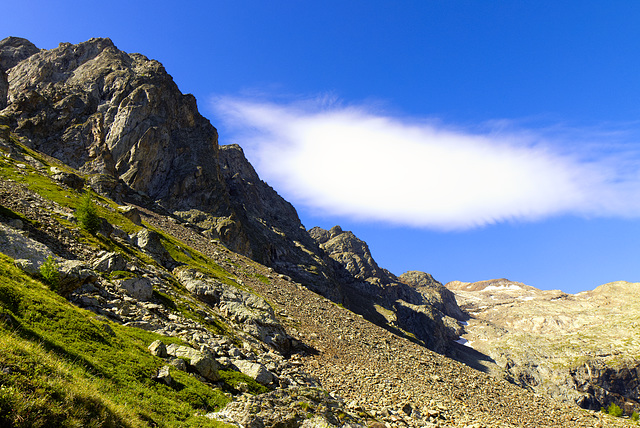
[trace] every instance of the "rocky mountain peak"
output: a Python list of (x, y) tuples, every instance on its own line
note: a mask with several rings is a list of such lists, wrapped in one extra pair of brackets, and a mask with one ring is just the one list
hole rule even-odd
[(19, 62), (38, 52), (40, 50), (29, 41), (25, 39), (16, 37), (8, 37), (0, 41), (0, 110), (4, 109), (7, 104), (7, 100), (9, 85), (8, 78), (6, 71), (14, 66)]
[(221, 177), (218, 162), (217, 130), (198, 112), (194, 96), (183, 95), (160, 63), (138, 54), (128, 54), (117, 49), (110, 39), (97, 38), (75, 45), (64, 43), (52, 50), (39, 50), (16, 64), (8, 72), (8, 104), (2, 113), (12, 121), (12, 128), (34, 148), (58, 159), (85, 174), (92, 174), (95, 189), (121, 201), (127, 195), (141, 195), (159, 203), (170, 210), (198, 208), (215, 215), (228, 217), (232, 214), (225, 185)]
[(40, 51), (36, 46), (27, 39), (10, 36), (0, 41), (0, 69), (6, 71), (14, 66), (21, 61)]
[(361, 280), (368, 279), (375, 279), (379, 281), (388, 282), (390, 279), (387, 273), (379, 267), (373, 258), (367, 243), (359, 239), (350, 231), (343, 231), (340, 226), (335, 226), (328, 231), (318, 227), (311, 229), (309, 233), (319, 244), (322, 249), (326, 252), (335, 260), (345, 267), (348, 272), (356, 278)]
[(457, 303), (454, 293), (441, 284), (439, 281), (435, 280), (431, 274), (419, 271), (408, 271), (397, 277), (400, 281), (414, 288), (424, 299), (427, 302), (449, 317), (462, 321), (468, 317), (460, 308)]

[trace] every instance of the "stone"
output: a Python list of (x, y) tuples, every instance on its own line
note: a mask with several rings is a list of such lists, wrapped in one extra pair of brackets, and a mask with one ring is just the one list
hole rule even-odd
[(145, 228), (139, 231), (135, 236), (134, 240), (133, 240), (136, 245), (148, 254), (155, 260), (162, 265), (170, 269), (178, 265), (161, 243), (160, 234)]
[(151, 299), (153, 295), (153, 286), (150, 280), (144, 277), (136, 277), (127, 279), (115, 280), (113, 281), (116, 286), (130, 296), (141, 301), (147, 301)]
[(148, 348), (152, 355), (157, 356), (162, 358), (166, 358), (168, 356), (165, 344), (161, 341), (160, 340), (156, 340), (150, 344)]
[(285, 389), (277, 389), (271, 392), (255, 396), (246, 395), (240, 400), (233, 401), (220, 411), (206, 414), (210, 418), (247, 427), (280, 427), (331, 428), (335, 427), (354, 428), (363, 428), (367, 426), (366, 421), (362, 418), (347, 411), (342, 403), (319, 389), (302, 387), (293, 387)]
[(189, 360), (189, 366), (193, 367), (200, 375), (210, 381), (218, 381), (220, 377), (218, 372), (219, 368), (218, 364), (212, 356), (190, 347), (170, 344), (166, 349), (168, 355), (178, 358)]
[(66, 295), (76, 289), (88, 283), (98, 280), (98, 274), (83, 262), (79, 260), (65, 260), (58, 264), (59, 274), (58, 287), (58, 292), (63, 295)]
[(38, 269), (43, 262), (50, 256), (54, 255), (50, 249), (45, 245), (28, 237), (23, 235), (20, 231), (8, 226), (4, 223), (0, 223), (0, 252), (14, 259), (25, 259), (30, 261), (32, 266)]
[(76, 190), (79, 190), (83, 188), (85, 183), (85, 180), (76, 174), (63, 171), (56, 168), (57, 172), (56, 172), (50, 177), (66, 186)]
[(127, 262), (121, 254), (116, 252), (107, 253), (92, 261), (92, 265), (94, 270), (101, 272), (124, 271), (127, 267)]
[(119, 212), (133, 223), (136, 225), (141, 225), (142, 223), (140, 212), (138, 209), (132, 206), (119, 206), (118, 208)]
[(218, 308), (231, 320), (242, 327), (243, 331), (284, 352), (290, 348), (290, 340), (284, 328), (275, 316), (274, 312), (270, 305), (261, 297), (238, 288), (213, 279), (194, 269), (186, 268), (179, 268), (173, 271), (179, 281), (183, 285), (200, 300)]
[(186, 372), (187, 370), (187, 366), (184, 360), (180, 358), (176, 358), (172, 360), (171, 359), (170, 365), (174, 366), (177, 369), (181, 371)]
[(274, 379), (273, 373), (266, 369), (266, 367), (262, 364), (244, 360), (237, 360), (232, 363), (242, 372), (242, 373), (254, 379), (259, 383), (265, 385), (269, 385)]
[(170, 366), (165, 365), (159, 369), (158, 370), (153, 378), (155, 380), (165, 384), (170, 387), (173, 381), (172, 378), (170, 374)]
[(26, 273), (35, 276), (39, 274), (39, 267), (37, 264), (30, 260), (26, 259), (16, 259), (14, 262), (16, 266)]

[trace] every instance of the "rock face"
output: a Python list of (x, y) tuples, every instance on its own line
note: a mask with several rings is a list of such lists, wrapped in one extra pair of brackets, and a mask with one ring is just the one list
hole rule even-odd
[(322, 249), (336, 265), (332, 268), (342, 285), (342, 291), (345, 297), (345, 306), (377, 324), (409, 333), (425, 343), (430, 349), (443, 353), (451, 351), (451, 344), (459, 337), (461, 330), (458, 320), (462, 320), (466, 317), (458, 307), (452, 294), (425, 272), (409, 272), (398, 278), (390, 272), (379, 267), (373, 258), (368, 245), (349, 231), (343, 231), (338, 225), (329, 230), (316, 227), (310, 230), (311, 235)]
[(129, 55), (118, 50), (109, 39), (93, 39), (77, 45), (62, 44), (56, 49), (38, 52), (19, 62), (9, 70), (9, 104), (6, 112), (16, 123), (16, 132), (30, 140), (34, 148), (51, 155), (84, 173), (109, 175), (119, 178), (131, 188), (176, 208), (195, 205), (213, 207), (226, 205), (217, 167), (217, 131), (197, 111), (195, 99), (190, 95), (182, 95), (161, 64), (138, 54)]
[[(182, 94), (161, 64), (138, 54), (128, 54), (118, 50), (109, 39), (94, 39), (75, 45), (64, 43), (52, 50), (38, 50), (26, 41), (9, 38), (0, 43), (3, 68), (8, 71), (8, 106), (2, 113), (11, 119), (14, 131), (28, 140), (32, 147), (57, 158), (83, 173), (115, 179), (115, 184), (105, 186), (105, 178), (96, 182), (96, 190), (106, 192), (117, 200), (123, 196), (116, 191), (131, 190), (160, 202), (170, 210), (185, 210), (198, 207), (218, 217), (229, 217), (233, 214), (218, 165), (217, 130), (198, 113), (194, 96)], [(246, 241), (246, 237), (233, 236), (235, 240)]]
[(605, 284), (591, 291), (570, 295), (557, 290), (545, 291), (513, 281), (499, 279), (473, 283), (451, 282), (445, 286), (455, 293), (459, 305), (471, 314), (463, 336), (471, 347), (490, 356), (504, 371), (506, 377), (518, 384), (567, 402), (576, 403), (585, 408), (596, 410), (614, 403), (631, 413), (640, 403), (640, 390), (637, 378), (640, 365), (640, 346), (637, 341), (629, 341), (624, 338), (635, 337), (640, 323), (640, 284), (623, 282)]
[(269, 185), (261, 180), (238, 145), (228, 145), (220, 147), (220, 167), (229, 192), (231, 204), (248, 235), (252, 237), (251, 244), (251, 254), (254, 259), (277, 270), (310, 287), (334, 301), (341, 302), (344, 297), (332, 269), (323, 258), (324, 254), (319, 250), (318, 245), (302, 225), (294, 207), (277, 194)]
[(428, 273), (417, 271), (407, 271), (397, 278), (404, 283), (411, 286), (432, 306), (444, 314), (458, 320), (463, 320), (469, 317), (459, 308), (456, 300), (455, 295), (448, 289), (435, 279)]
[(4, 109), (7, 104), (7, 98), (9, 86), (7, 71), (21, 61), (38, 52), (38, 48), (26, 39), (14, 37), (9, 37), (0, 41), (0, 110)]

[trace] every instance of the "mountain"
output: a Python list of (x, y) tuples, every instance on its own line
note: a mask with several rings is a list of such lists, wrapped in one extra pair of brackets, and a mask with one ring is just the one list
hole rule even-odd
[(454, 293), (460, 306), (471, 315), (462, 336), (468, 346), (489, 356), (496, 362), (506, 378), (519, 385), (568, 403), (576, 403), (584, 408), (596, 410), (616, 402), (629, 415), (640, 405), (640, 344), (631, 338), (637, 337), (640, 321), (640, 283), (616, 282), (603, 285), (593, 290), (572, 295), (556, 290), (543, 291), (524, 284), (503, 279), (472, 283), (452, 282), (445, 285)]
[[(26, 141), (29, 147), (54, 157), (88, 177), (89, 185), (93, 190), (118, 202), (130, 200), (140, 204), (156, 204), (181, 221), (194, 225), (212, 239), (218, 239), (228, 247), (284, 274), (377, 323), (402, 329), (438, 352), (447, 352), (451, 338), (456, 337), (456, 321), (445, 319), (448, 327), (443, 324), (443, 314), (424, 304), (418, 294), (378, 268), (364, 272), (352, 281), (353, 273), (328, 257), (302, 225), (294, 208), (258, 177), (238, 145), (218, 146), (216, 129), (198, 113), (195, 98), (181, 93), (162, 65), (139, 54), (128, 54), (117, 50), (110, 39), (94, 39), (77, 45), (63, 44), (53, 50), (38, 50), (27, 40), (11, 38), (3, 41), (0, 51), (7, 59), (9, 90), (7, 107), (3, 112), (14, 132)], [(374, 303), (399, 315), (390, 320), (376, 311), (369, 296), (375, 295), (380, 288), (385, 290), (383, 299)], [(369, 254), (368, 266), (375, 266)]]
[(0, 41), (0, 298), (0, 426), (243, 426), (247, 427), (384, 426), (624, 426), (627, 421), (535, 395), (513, 383), (487, 375), (455, 360), (483, 360), (480, 354), (456, 343), (467, 315), (457, 304), (453, 293), (425, 272), (412, 271), (397, 277), (376, 264), (366, 243), (340, 228), (305, 230), (292, 206), (260, 179), (238, 145), (218, 146), (216, 129), (198, 111), (194, 96), (182, 94), (159, 62), (121, 51), (108, 39), (94, 39), (75, 45), (63, 43), (56, 49), (41, 50), (25, 39), (11, 37)]

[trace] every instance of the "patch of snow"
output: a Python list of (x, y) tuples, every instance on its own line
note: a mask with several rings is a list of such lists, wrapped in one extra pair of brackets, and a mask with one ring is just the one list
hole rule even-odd
[(531, 296), (527, 296), (525, 297), (521, 297), (518, 299), (525, 301), (529, 301), (534, 299), (536, 297)]
[(507, 286), (505, 285), (497, 286), (493, 285), (487, 286), (487, 287), (482, 290), (484, 291), (515, 291), (520, 290), (523, 288), (519, 286), (514, 284), (512, 284)]
[(460, 324), (464, 326), (468, 326), (469, 325), (467, 321), (458, 321), (459, 323)]
[(459, 337), (455, 342), (460, 344), (463, 345), (470, 347), (472, 342), (468, 341), (468, 340), (461, 337)]

